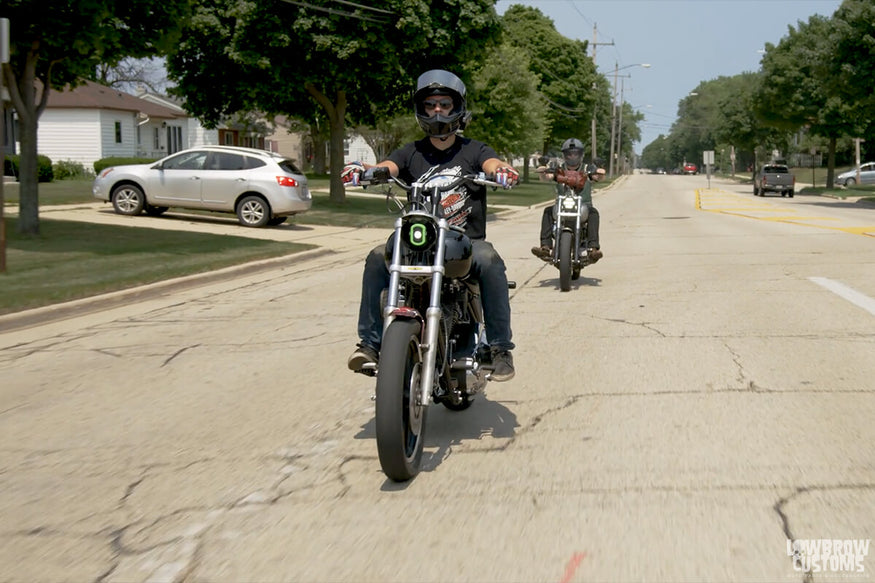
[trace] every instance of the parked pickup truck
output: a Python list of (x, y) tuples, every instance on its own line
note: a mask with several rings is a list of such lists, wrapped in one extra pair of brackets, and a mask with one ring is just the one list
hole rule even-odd
[(793, 197), (795, 193), (795, 177), (786, 165), (774, 164), (764, 164), (755, 176), (753, 186), (753, 192), (755, 196), (765, 196), (765, 192), (780, 192), (781, 196), (786, 196)]

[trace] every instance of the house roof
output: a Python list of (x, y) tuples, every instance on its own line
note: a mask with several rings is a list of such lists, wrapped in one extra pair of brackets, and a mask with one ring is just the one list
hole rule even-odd
[(46, 108), (108, 109), (143, 113), (153, 118), (162, 118), (171, 119), (181, 117), (187, 117), (185, 113), (160, 105), (91, 81), (87, 81), (82, 85), (78, 86), (74, 89), (61, 92), (53, 90), (49, 95)]

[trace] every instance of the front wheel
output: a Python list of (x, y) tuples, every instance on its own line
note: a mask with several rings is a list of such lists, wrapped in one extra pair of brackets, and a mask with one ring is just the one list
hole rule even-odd
[(418, 473), (422, 455), (427, 411), (427, 405), (420, 401), (420, 384), (422, 369), (419, 347), (421, 324), (417, 320), (396, 319), (388, 327), (384, 334), (380, 354), (376, 387), (375, 419), (377, 444), (380, 463), (383, 471), (390, 480), (407, 481)]
[(849, 187), (855, 186), (856, 184), (856, 179), (854, 178), (849, 178), (845, 180), (844, 185), (844, 186)]
[(114, 189), (111, 198), (114, 209), (118, 214), (130, 216), (139, 215), (143, 210), (145, 206), (145, 196), (142, 190), (138, 186), (131, 184), (124, 184)]
[(572, 271), (571, 258), (572, 234), (568, 231), (562, 231), (559, 240), (559, 259), (560, 287), (561, 291), (566, 292), (570, 290), (571, 275)]

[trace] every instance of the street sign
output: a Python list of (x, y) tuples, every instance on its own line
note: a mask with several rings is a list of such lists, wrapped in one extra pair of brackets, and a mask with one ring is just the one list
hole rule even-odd
[(703, 163), (706, 165), (713, 165), (715, 160), (715, 151), (712, 150), (708, 151), (703, 151)]

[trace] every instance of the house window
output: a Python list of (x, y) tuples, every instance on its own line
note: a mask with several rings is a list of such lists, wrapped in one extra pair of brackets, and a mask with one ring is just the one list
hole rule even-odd
[(158, 128), (157, 127), (153, 129), (154, 133), (153, 138), (153, 150), (158, 151), (160, 147), (160, 133)]
[(349, 140), (345, 139), (343, 143), (344, 152), (344, 157), (347, 157), (349, 154), (349, 147), (350, 143)]
[(115, 131), (115, 143), (119, 143), (118, 144), (122, 143), (122, 134), (121, 123), (120, 121), (116, 121), (114, 125)]
[(232, 132), (226, 132), (224, 135), (224, 145), (234, 145), (234, 136)]

